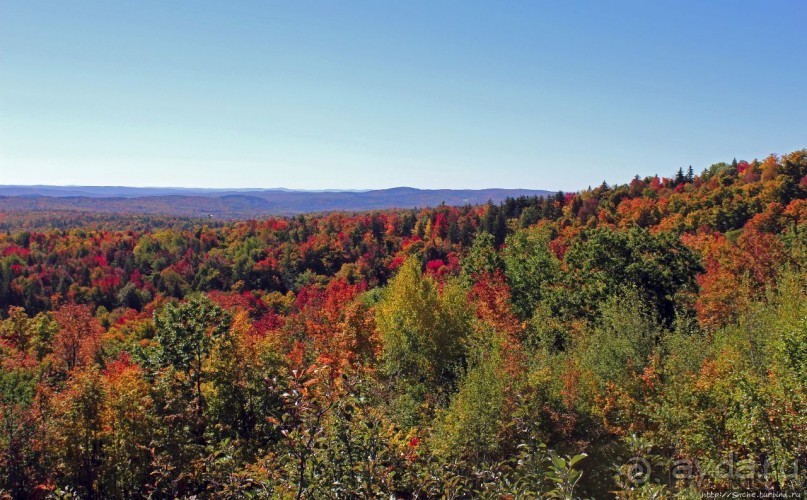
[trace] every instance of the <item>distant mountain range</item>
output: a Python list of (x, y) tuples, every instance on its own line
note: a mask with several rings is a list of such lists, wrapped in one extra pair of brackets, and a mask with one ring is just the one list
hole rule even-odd
[(272, 215), (289, 215), (312, 212), (341, 211), (359, 211), (379, 209), (435, 206), (444, 203), (448, 205), (482, 204), (490, 201), (499, 202), (508, 197), (529, 196), (545, 196), (553, 192), (542, 190), (508, 189), (455, 190), (448, 189), (428, 190), (405, 187), (378, 190), (356, 191), (302, 191), (279, 188), (273, 189), (224, 189), (75, 186), (0, 186), (0, 211), (30, 211), (65, 210), (101, 213), (166, 215), (223, 219), (251, 218)]

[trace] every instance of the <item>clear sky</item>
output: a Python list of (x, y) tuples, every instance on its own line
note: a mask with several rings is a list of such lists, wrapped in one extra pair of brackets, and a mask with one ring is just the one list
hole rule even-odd
[(697, 171), (715, 162), (807, 148), (807, 2), (801, 1), (499, 1), (321, 1), (32, 1), (0, 0), (0, 184), (59, 184), (202, 187), (377, 188), (404, 185), (425, 188), (517, 187), (574, 190), (602, 182), (626, 182), (634, 175), (668, 174), (692, 164)]

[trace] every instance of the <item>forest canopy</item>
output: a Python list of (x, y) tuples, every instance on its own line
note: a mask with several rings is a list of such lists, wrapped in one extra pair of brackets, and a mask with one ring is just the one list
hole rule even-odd
[(803, 489), (807, 452), (807, 149), (779, 157), (715, 164), (696, 175), (689, 166), (668, 177), (636, 177), (626, 184), (476, 205), (293, 216), (223, 223), (191, 219), (0, 212), (0, 398), (0, 492), (15, 498), (75, 495), (82, 498), (177, 497), (181, 496), (310, 498), (331, 497), (462, 498), (583, 497), (654, 498), (747, 488)]

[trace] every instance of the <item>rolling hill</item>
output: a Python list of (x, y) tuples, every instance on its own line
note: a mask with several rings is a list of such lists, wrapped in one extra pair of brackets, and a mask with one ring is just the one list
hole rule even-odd
[(425, 190), (407, 187), (362, 191), (299, 191), (283, 189), (243, 189), (233, 190), (178, 188), (150, 188), (78, 186), (0, 186), (0, 211), (14, 211), (67, 210), (100, 213), (168, 215), (190, 217), (206, 217), (220, 219), (235, 219), (277, 215), (289, 215), (314, 212), (343, 211), (357, 211), (394, 208), (407, 208), (437, 206), (443, 203), (454, 206), (501, 201), (508, 197), (548, 195), (551, 191), (522, 189), (442, 190)]

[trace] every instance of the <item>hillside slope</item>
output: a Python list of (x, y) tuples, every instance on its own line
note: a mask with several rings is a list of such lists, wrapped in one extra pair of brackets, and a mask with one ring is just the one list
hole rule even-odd
[[(0, 231), (0, 497), (29, 498), (32, 491), (89, 498), (181, 497), (344, 498), (697, 498), (726, 491), (806, 490), (807, 450), (807, 149), (780, 157), (716, 164), (699, 173), (680, 171), (669, 178), (649, 177), (564, 195), (512, 198), (493, 204), (318, 214), (229, 222), (117, 217), (80, 227)], [(243, 193), (234, 203), (259, 203)]]

